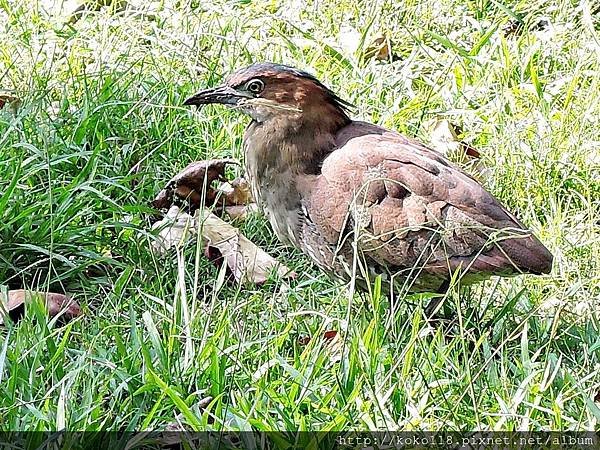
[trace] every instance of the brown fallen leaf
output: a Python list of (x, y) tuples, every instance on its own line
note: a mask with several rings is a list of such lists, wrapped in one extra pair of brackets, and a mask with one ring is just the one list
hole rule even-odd
[(216, 248), (225, 260), (229, 269), (238, 282), (251, 282), (257, 284), (266, 282), (270, 273), (274, 269), (280, 277), (291, 277), (295, 276), (291, 270), (279, 262), (244, 236), (239, 230), (206, 210), (199, 210), (202, 215), (201, 235), (207, 240), (207, 246)]
[(123, 0), (84, 0), (70, 15), (68, 22), (69, 24), (73, 24), (83, 17), (86, 13), (99, 11), (103, 8), (108, 8), (114, 14), (122, 12), (128, 7), (127, 1)]
[(253, 201), (250, 184), (245, 178), (239, 177), (230, 182), (225, 182), (220, 185), (217, 190), (223, 193), (225, 204), (228, 206), (232, 206), (247, 205)]
[(0, 94), (0, 110), (7, 106), (13, 114), (17, 114), (18, 110), (22, 103), (20, 99), (12, 95), (6, 94)]
[[(507, 22), (502, 28), (505, 37), (516, 36), (521, 36), (524, 32), (526, 28), (526, 22), (522, 18), (517, 19), (515, 18)], [(550, 25), (550, 21), (546, 18), (539, 18), (532, 23), (527, 28), (530, 32), (544, 31), (548, 29)]]
[(507, 37), (513, 35), (520, 36), (525, 28), (523, 20), (511, 19), (502, 27), (503, 34)]
[(327, 330), (329, 331), (325, 331), (323, 337), (325, 341), (330, 342), (337, 336), (338, 332), (335, 330)]
[[(223, 255), (219, 249), (208, 244), (205, 248), (204, 255), (210, 262), (218, 268), (222, 267), (224, 259)], [(229, 282), (235, 281), (235, 277), (229, 265), (227, 265), (225, 273), (225, 279)]]
[[(240, 231), (222, 220), (206, 207), (214, 207), (216, 212), (226, 212), (231, 218), (243, 218), (250, 212), (257, 210), (257, 206), (252, 201), (250, 185), (243, 177), (226, 183), (224, 173), (227, 165), (237, 162), (230, 158), (194, 162), (172, 178), (153, 201), (153, 207), (169, 209), (165, 217), (151, 227), (159, 232), (152, 246), (152, 250), (162, 255), (172, 247), (185, 245), (191, 236), (195, 235), (200, 227), (201, 236), (206, 242), (205, 255), (210, 261), (219, 266), (226, 262), (229, 278), (243, 283), (248, 281), (258, 284), (264, 283), (273, 269), (281, 276), (294, 276), (289, 269), (280, 263), (245, 237)], [(176, 198), (189, 201), (191, 211), (196, 211), (196, 216), (183, 212), (174, 203)], [(214, 181), (224, 181), (217, 187), (211, 186)], [(203, 191), (205, 200), (201, 203)]]
[[(324, 342), (324, 347), (328, 354), (329, 354), (330, 362), (333, 363), (340, 361), (342, 358), (343, 342), (341, 337), (337, 330), (328, 330), (323, 333), (322, 338)], [(298, 340), (298, 344), (302, 346), (308, 345), (311, 340), (311, 336), (301, 336)]]
[(379, 35), (366, 47), (362, 55), (363, 62), (364, 61), (371, 59), (382, 61), (393, 61), (399, 59), (392, 52), (392, 44), (391, 39), (387, 36), (383, 35)]
[(211, 261), (221, 263), (225, 261), (232, 277), (239, 282), (249, 282), (261, 284), (267, 280), (270, 273), (274, 269), (281, 277), (290, 277), (294, 276), (293, 272), (245, 237), (239, 230), (221, 219), (207, 209), (203, 208), (197, 209), (195, 218), (173, 205), (164, 219), (154, 224), (152, 228), (160, 230), (155, 242), (152, 243), (152, 249), (159, 254), (163, 254), (171, 248), (177, 246), (185, 245), (191, 236), (197, 233), (199, 225), (201, 236), (205, 241), (208, 248), (204, 253)]
[(481, 153), (475, 148), (469, 144), (461, 140), (462, 130), (461, 128), (445, 119), (435, 118), (427, 124), (430, 129), (430, 138), (432, 148), (441, 153), (473, 175), (480, 180), (486, 179), (489, 175), (490, 168), (486, 166), (481, 158)]
[(344, 342), (341, 334), (334, 330), (326, 332), (324, 337), (330, 357), (330, 362), (333, 363), (341, 361), (343, 357), (344, 351)]
[(173, 205), (162, 220), (155, 222), (152, 226), (152, 230), (159, 230), (155, 240), (151, 244), (151, 248), (155, 253), (160, 255), (164, 254), (171, 248), (183, 245), (197, 232), (195, 219), (189, 214), (180, 210), (179, 206)]
[(255, 203), (250, 203), (246, 205), (234, 205), (225, 207), (225, 213), (232, 219), (244, 219), (250, 214), (258, 211), (258, 205)]
[(205, 193), (204, 204), (209, 206), (213, 204), (217, 196), (217, 192), (211, 184), (215, 181), (225, 181), (224, 172), (228, 164), (239, 164), (234, 159), (213, 159), (211, 160), (198, 161), (190, 164), (169, 181), (163, 190), (162, 189), (152, 203), (155, 208), (166, 209), (173, 205), (174, 196), (183, 200), (187, 200), (194, 209), (201, 207), (203, 193)]
[[(338, 333), (336, 330), (328, 330), (323, 333), (322, 337), (325, 342), (330, 342), (334, 339), (335, 339)], [(306, 345), (310, 342), (311, 338), (310, 336), (305, 336), (298, 337), (298, 343), (301, 345)]]
[(45, 299), (47, 311), (50, 317), (64, 314), (64, 318), (68, 320), (81, 315), (81, 309), (77, 302), (72, 299), (68, 296), (63, 294), (18, 289), (8, 291), (7, 297), (0, 296), (0, 324), (3, 324), (5, 315), (9, 314), (15, 317), (22, 315), (22, 311), (26, 304), (37, 297), (41, 297)]
[(303, 335), (303, 336), (298, 337), (297, 341), (299, 345), (304, 346), (308, 345), (310, 341), (311, 337), (307, 335)]
[(431, 142), (435, 149), (446, 156), (451, 157), (458, 162), (465, 162), (467, 156), (471, 158), (479, 159), (481, 155), (478, 150), (461, 140), (459, 136), (462, 132), (461, 128), (445, 119), (438, 118), (434, 120), (431, 132)]

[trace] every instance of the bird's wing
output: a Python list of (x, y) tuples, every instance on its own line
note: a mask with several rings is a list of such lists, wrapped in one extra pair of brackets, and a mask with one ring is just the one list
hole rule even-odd
[(475, 180), (449, 162), (440, 154), (411, 139), (370, 124), (356, 122), (343, 129), (337, 136), (338, 147), (324, 161), (321, 174), (311, 190), (308, 210), (321, 235), (331, 243), (340, 242), (353, 231), (359, 249), (375, 263), (387, 267), (408, 268), (417, 264), (431, 274), (446, 276), (458, 267), (485, 274), (505, 274), (526, 272), (545, 273), (551, 269), (552, 255), (530, 232)]

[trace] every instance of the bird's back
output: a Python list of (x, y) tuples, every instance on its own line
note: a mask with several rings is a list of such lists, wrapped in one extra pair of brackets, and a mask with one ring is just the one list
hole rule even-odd
[[(322, 266), (338, 274), (349, 273), (353, 257), (360, 255), (371, 272), (394, 274), (401, 278), (413, 278), (412, 291), (434, 291), (459, 268), (465, 273), (464, 281), (476, 280), (491, 275), (510, 275), (522, 273), (549, 273), (552, 263), (552, 255), (530, 232), (472, 177), (453, 165), (440, 154), (411, 139), (377, 126), (362, 122), (353, 122), (337, 132), (336, 148), (323, 162), (322, 171), (303, 200), (308, 219), (304, 227), (304, 249)], [(357, 246), (350, 245), (353, 239)]]

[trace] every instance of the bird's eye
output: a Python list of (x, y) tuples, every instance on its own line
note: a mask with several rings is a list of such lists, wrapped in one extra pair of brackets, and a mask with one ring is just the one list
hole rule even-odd
[(246, 88), (250, 93), (256, 94), (261, 93), (264, 88), (264, 83), (259, 79), (253, 79), (247, 83)]

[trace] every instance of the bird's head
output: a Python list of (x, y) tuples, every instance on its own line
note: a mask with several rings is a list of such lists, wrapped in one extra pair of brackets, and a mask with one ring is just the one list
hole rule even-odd
[(239, 110), (251, 116), (254, 121), (261, 123), (274, 119), (283, 117), (294, 120), (313, 121), (322, 120), (324, 116), (337, 116), (341, 122), (346, 123), (350, 120), (347, 115), (347, 111), (351, 104), (343, 100), (319, 81), (316, 77), (295, 68), (283, 65), (271, 63), (257, 63), (230, 74), (221, 86), (203, 90), (186, 100), (184, 104), (189, 105), (222, 104)]

